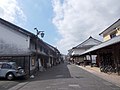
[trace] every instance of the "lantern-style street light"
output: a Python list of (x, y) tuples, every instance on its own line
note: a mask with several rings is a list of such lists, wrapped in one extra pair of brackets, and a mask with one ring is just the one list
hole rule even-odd
[(36, 28), (33, 29), (36, 30), (37, 34), (35, 35), (38, 37), (39, 33), (43, 39), (44, 35), (44, 31), (40, 31)]
[[(44, 36), (44, 31), (40, 31), (36, 28), (33, 29), (36, 30), (36, 60), (38, 63), (38, 35), (41, 35), (42, 39)], [(39, 67), (38, 65), (38, 69), (39, 71)]]

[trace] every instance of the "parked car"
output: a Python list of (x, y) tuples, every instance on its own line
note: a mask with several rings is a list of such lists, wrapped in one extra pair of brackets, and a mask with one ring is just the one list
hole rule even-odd
[(0, 77), (7, 78), (5, 79), (12, 80), (17, 77), (24, 77), (25, 75), (24, 69), (22, 69), (22, 68), (17, 66), (15, 62), (0, 62)]

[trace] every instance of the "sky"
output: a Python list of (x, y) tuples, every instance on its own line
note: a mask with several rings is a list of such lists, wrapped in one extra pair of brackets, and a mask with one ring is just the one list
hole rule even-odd
[(120, 18), (120, 0), (0, 0), (0, 18), (2, 18), (10, 22), (27, 30), (35, 34), (37, 32), (33, 29), (36, 28), (41, 31), (44, 31), (45, 35), (43, 39), (43, 41), (47, 42), (47, 43), (56, 47), (60, 50), (61, 53), (66, 54), (68, 53), (68, 50), (75, 46), (76, 46), (81, 43), (87, 39), (91, 36), (94, 38), (102, 41), (104, 39), (98, 34), (100, 33)]

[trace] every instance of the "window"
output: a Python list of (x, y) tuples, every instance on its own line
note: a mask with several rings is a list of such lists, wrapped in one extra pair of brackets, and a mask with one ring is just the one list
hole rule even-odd
[(1, 68), (4, 69), (11, 69), (13, 67), (11, 65), (7, 64), (3, 64)]
[(110, 38), (112, 38), (116, 37), (116, 32), (114, 32), (110, 34)]

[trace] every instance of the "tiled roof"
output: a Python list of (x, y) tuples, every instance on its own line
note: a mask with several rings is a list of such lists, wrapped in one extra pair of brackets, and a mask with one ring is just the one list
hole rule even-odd
[(97, 44), (100, 44), (102, 42), (98, 40), (93, 38), (93, 37), (90, 36), (89, 38), (75, 47), (73, 47), (73, 49), (82, 48), (89, 48)]
[(120, 42), (120, 35), (118, 36), (113, 38), (107, 41), (100, 44), (96, 46), (94, 46), (81, 54), (82, 55), (86, 54), (90, 52), (92, 52), (99, 49), (112, 45)]

